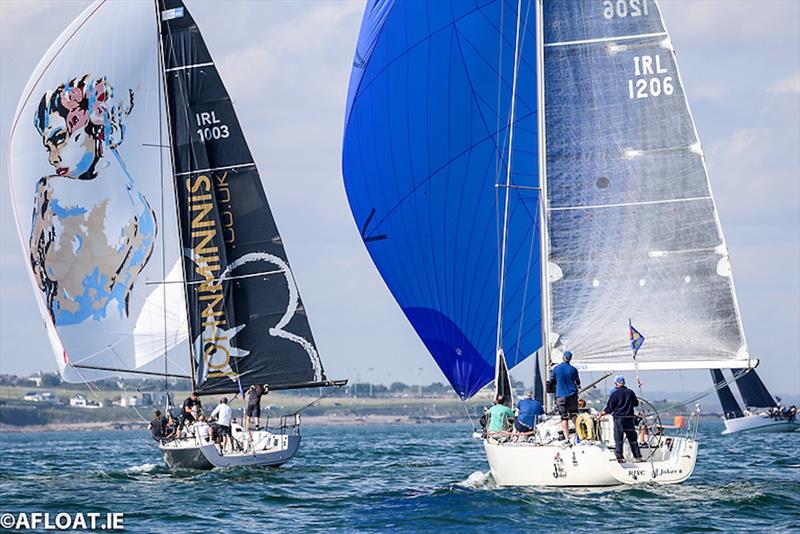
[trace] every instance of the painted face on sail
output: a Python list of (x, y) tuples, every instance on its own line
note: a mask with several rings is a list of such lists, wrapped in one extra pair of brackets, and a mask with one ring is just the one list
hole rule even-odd
[(43, 143), (48, 153), (48, 160), (58, 175), (80, 179), (90, 179), (94, 178), (93, 170), (99, 158), (98, 141), (84, 128), (76, 128), (70, 132), (67, 122), (56, 110), (48, 114), (48, 126), (43, 135)]

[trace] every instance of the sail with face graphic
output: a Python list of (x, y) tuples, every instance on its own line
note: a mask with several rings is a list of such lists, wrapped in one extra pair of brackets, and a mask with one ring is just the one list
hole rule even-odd
[(201, 392), (239, 391), (239, 385), (268, 384), (272, 389), (325, 382), (325, 376), (300, 296), (257, 169), (241, 129), (231, 101), (197, 26), (186, 7), (178, 0), (159, 0), (160, 20), (167, 96), (172, 142), (177, 202), (184, 253), (184, 265), (196, 387)]
[(14, 210), (25, 258), (51, 345), (64, 379), (75, 383), (117, 375), (100, 368), (162, 372), (166, 369), (182, 375), (189, 369), (185, 356), (188, 337), (185, 308), (171, 305), (183, 299), (181, 258), (172, 190), (162, 188), (162, 179), (169, 183), (171, 172), (168, 154), (160, 146), (166, 138), (160, 94), (158, 31), (152, 4), (134, 1), (97, 1), (86, 9), (55, 41), (33, 73), (20, 99), (10, 136), (10, 181)]
[(21, 240), (48, 335), (64, 379), (75, 382), (95, 380), (124, 373), (149, 373), (193, 377), (198, 392), (227, 392), (258, 383), (274, 389), (327, 385), (303, 306), (258, 173), (226, 91), (194, 21), (181, 1), (97, 0), (55, 42), (33, 74), (19, 104), (11, 135), (11, 186)]
[[(541, 346), (539, 251), (538, 141), (535, 2), (486, 1), (444, 2), (399, 2), (375, 0), (367, 3), (351, 75), (344, 133), (343, 176), (350, 206), (367, 250), (398, 304), (458, 395), (466, 400), (494, 379), (500, 392), (511, 390), (507, 370), (525, 360)], [(505, 234), (505, 257), (500, 243)], [(498, 308), (502, 308), (501, 322), (498, 326)]]

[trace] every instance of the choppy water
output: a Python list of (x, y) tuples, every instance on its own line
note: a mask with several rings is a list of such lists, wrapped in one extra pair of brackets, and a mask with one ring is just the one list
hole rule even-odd
[(595, 490), (504, 489), (494, 488), (480, 444), (470, 439), (470, 429), (461, 425), (306, 427), (302, 447), (294, 460), (282, 468), (261, 470), (170, 471), (163, 464), (145, 431), (72, 432), (32, 434), (0, 434), (0, 511), (85, 512), (124, 512), (126, 532), (246, 532), (303, 531), (484, 532), (638, 530), (645, 532), (800, 531), (800, 433), (720, 437), (721, 424), (701, 424), (701, 450), (694, 476), (682, 485)]

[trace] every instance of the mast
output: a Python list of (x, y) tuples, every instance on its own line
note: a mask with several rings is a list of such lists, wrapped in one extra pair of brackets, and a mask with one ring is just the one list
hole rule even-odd
[[(177, 181), (174, 176), (175, 168), (175, 160), (169, 99), (166, 92), (166, 63), (164, 53), (164, 43), (162, 33), (161, 11), (160, 0), (153, 0), (158, 34), (160, 83), (159, 88), (159, 97), (163, 99), (165, 113), (167, 124), (168, 147), (172, 164), (174, 199), (178, 234), (182, 236), (181, 218), (178, 214), (180, 210)], [(192, 390), (196, 386), (195, 375), (194, 343), (189, 340), (188, 351), (191, 375)], [(187, 328), (191, 335), (190, 305), (188, 292), (184, 291), (184, 305), (186, 310)], [(186, 270), (186, 263), (181, 252), (179, 256), (184, 280), (188, 280)], [(161, 117), (159, 111), (159, 127), (161, 127)], [(159, 140), (163, 132), (159, 130)], [(165, 353), (165, 372), (167, 363)], [(164, 309), (166, 314), (166, 306)]]
[[(539, 206), (540, 214), (539, 220), (540, 238), (541, 284), (541, 300), (542, 308), (541, 317), (542, 339), (542, 380), (548, 380), (551, 364), (551, 348), (549, 338), (550, 322), (549, 283), (547, 270), (549, 258), (547, 227), (548, 220), (547, 213), (547, 189), (545, 113), (544, 50), (543, 0), (536, 0), (536, 51), (537, 97), (538, 143)], [(545, 389), (543, 397), (545, 413), (549, 413), (552, 408), (549, 404), (549, 397)]]
[[(521, 0), (517, 1), (517, 11), (514, 54), (514, 69), (512, 79), (512, 87), (510, 113), (508, 151), (508, 156), (505, 189), (503, 230), (501, 249), (501, 259), (498, 304), (496, 350), (497, 357), (495, 368), (495, 391), (496, 397), (501, 391), (501, 380), (505, 381), (506, 377), (501, 377), (501, 369), (508, 373), (503, 352), (502, 341), (502, 319), (505, 283), (505, 269), (507, 245), (509, 201), (511, 186), (512, 156), (515, 110), (519, 57), (519, 37), (521, 22)], [(509, 386), (509, 397), (507, 403), (513, 405), (513, 391)]]

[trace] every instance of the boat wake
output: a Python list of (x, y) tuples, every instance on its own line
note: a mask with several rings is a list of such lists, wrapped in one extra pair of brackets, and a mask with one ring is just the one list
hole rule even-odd
[(495, 489), (497, 486), (491, 474), (491, 471), (484, 472), (480, 471), (476, 471), (472, 473), (464, 480), (455, 484), (455, 486), (462, 488), (475, 490), (486, 489)]
[(160, 467), (159, 464), (149, 463), (145, 463), (140, 465), (130, 467), (123, 470), (123, 472), (127, 474), (150, 473)]

